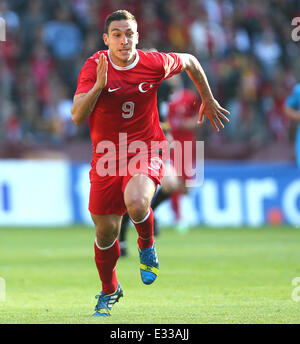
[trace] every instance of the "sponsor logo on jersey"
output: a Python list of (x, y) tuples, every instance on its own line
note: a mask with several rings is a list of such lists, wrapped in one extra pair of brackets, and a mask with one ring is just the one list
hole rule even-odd
[(119, 88), (113, 88), (115, 89), (108, 88), (108, 91), (109, 93), (114, 92), (120, 89), (122, 87), (117, 87)]

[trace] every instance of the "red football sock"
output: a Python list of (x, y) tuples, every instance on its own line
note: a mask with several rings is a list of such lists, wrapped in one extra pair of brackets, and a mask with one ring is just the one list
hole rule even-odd
[(120, 248), (118, 239), (116, 239), (112, 245), (106, 248), (100, 248), (95, 241), (94, 245), (95, 255), (95, 260), (101, 282), (102, 282), (102, 291), (107, 294), (110, 294), (116, 291), (118, 284), (115, 269), (117, 261), (120, 256)]
[(142, 221), (138, 222), (131, 221), (134, 223), (134, 224), (139, 236), (137, 241), (138, 243), (139, 248), (142, 249), (147, 248), (152, 246), (154, 242), (154, 233), (153, 228), (154, 222), (153, 211), (150, 207), (149, 211), (146, 216)]

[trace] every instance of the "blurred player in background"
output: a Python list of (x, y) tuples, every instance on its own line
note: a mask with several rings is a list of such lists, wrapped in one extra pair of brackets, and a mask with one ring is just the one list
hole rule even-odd
[[(153, 212), (150, 205), (157, 186), (160, 182), (164, 169), (163, 155), (151, 147), (153, 142), (166, 142), (164, 134), (160, 127), (156, 101), (157, 89), (162, 81), (185, 70), (196, 86), (201, 96), (202, 102), (199, 112), (200, 122), (205, 113), (216, 132), (225, 127), (221, 120), (229, 121), (226, 115), (230, 113), (220, 106), (212, 94), (205, 74), (198, 60), (190, 54), (164, 53), (152, 52), (146, 53), (136, 49), (139, 38), (135, 17), (127, 11), (121, 10), (113, 13), (106, 18), (105, 29), (103, 36), (104, 43), (108, 46), (108, 50), (98, 51), (86, 61), (80, 72), (71, 112), (73, 121), (77, 125), (81, 125), (88, 117), (90, 126), (90, 133), (93, 146), (93, 156), (91, 164), (90, 179), (91, 183), (89, 209), (95, 226), (96, 238), (94, 246), (96, 266), (98, 270), (102, 286), (95, 309), (94, 316), (109, 316), (112, 307), (124, 293), (116, 275), (116, 265), (121, 253), (118, 238), (122, 216), (127, 211), (137, 230), (140, 261), (140, 273), (143, 284), (150, 284), (155, 281), (159, 268), (153, 233)], [(130, 144), (145, 143), (140, 152), (128, 152)], [(138, 155), (139, 159), (139, 173), (132, 172), (131, 167)], [(124, 132), (126, 137), (124, 150), (124, 139)], [(106, 170), (106, 164), (112, 169)]]
[(297, 166), (300, 167), (300, 83), (299, 83), (294, 86), (292, 93), (287, 97), (285, 104), (285, 112), (288, 117), (292, 120), (298, 122), (296, 135), (295, 144), (295, 154)]
[[(183, 148), (185, 144), (187, 150), (182, 149), (182, 157), (183, 165), (180, 171), (176, 171), (179, 177), (179, 187), (171, 194), (172, 207), (175, 213), (176, 221), (176, 229), (181, 232), (184, 232), (188, 230), (187, 226), (182, 220), (180, 206), (180, 195), (188, 193), (188, 189), (186, 186), (185, 181), (191, 178), (196, 159), (196, 131), (198, 116), (198, 112), (200, 105), (199, 99), (196, 93), (189, 89), (184, 88), (180, 74), (171, 79), (169, 81), (173, 87), (172, 95), (168, 104), (167, 116), (167, 120), (170, 126), (170, 133), (174, 141), (180, 142)], [(174, 163), (176, 159), (176, 151), (171, 150), (171, 161), (176, 170), (176, 164)]]

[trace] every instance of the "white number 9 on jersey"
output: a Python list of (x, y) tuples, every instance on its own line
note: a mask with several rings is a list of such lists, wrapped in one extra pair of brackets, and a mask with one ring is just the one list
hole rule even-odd
[(134, 113), (134, 109), (135, 105), (134, 102), (129, 101), (122, 103), (122, 117), (127, 119), (132, 117)]

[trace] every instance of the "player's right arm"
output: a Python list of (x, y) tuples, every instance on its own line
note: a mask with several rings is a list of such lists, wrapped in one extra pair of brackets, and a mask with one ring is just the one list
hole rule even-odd
[(78, 125), (82, 124), (85, 120), (90, 114), (93, 110), (96, 103), (103, 89), (107, 83), (107, 77), (108, 63), (105, 55), (101, 54), (98, 60), (96, 60), (97, 64), (97, 71), (96, 69), (97, 76), (96, 81), (94, 85), (89, 92), (85, 93), (80, 93), (75, 95), (73, 100), (73, 104), (71, 109), (72, 119), (75, 124)]

